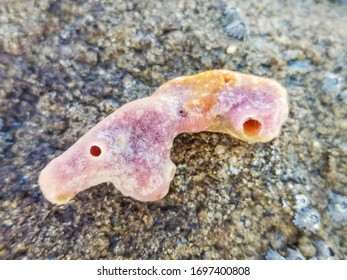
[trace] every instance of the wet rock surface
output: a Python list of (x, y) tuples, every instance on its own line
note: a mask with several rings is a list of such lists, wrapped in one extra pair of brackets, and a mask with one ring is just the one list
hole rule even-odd
[[(294, 6), (284, 2), (262, 1), (234, 1), (232, 6), (223, 1), (8, 1), (0, 7), (0, 259), (252, 259), (275, 258), (298, 259), (347, 259), (346, 225), (347, 169), (346, 42), (347, 6), (341, 1), (304, 1)], [(37, 183), (39, 172), (50, 160), (63, 152), (97, 122), (125, 103), (151, 94), (161, 84), (174, 77), (220, 68), (245, 72), (276, 79), (287, 88), (290, 104), (290, 116), (279, 138), (269, 143), (250, 145), (222, 134), (206, 133), (180, 135), (175, 140), (171, 156), (178, 168), (167, 197), (155, 203), (142, 203), (123, 196), (110, 184), (102, 184), (81, 193), (69, 204), (62, 206), (52, 205), (43, 198)]]

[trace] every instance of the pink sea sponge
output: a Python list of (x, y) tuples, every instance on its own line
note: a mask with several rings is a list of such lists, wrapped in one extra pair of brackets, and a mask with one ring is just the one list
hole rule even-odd
[(67, 202), (79, 192), (97, 184), (108, 181), (112, 182), (124, 195), (129, 196), (141, 201), (151, 201), (160, 199), (168, 193), (170, 183), (174, 176), (176, 168), (170, 158), (170, 150), (177, 135), (184, 132), (192, 132), (209, 131), (226, 133), (250, 143), (269, 141), (278, 135), (281, 127), (288, 115), (287, 95), (285, 89), (275, 81), (225, 70), (214, 70), (191, 76), (179, 77), (164, 84), (151, 96), (128, 103), (120, 108), (96, 125), (63, 154), (50, 162), (42, 171), (39, 178), (39, 183), (43, 193), (50, 202), (61, 204)]

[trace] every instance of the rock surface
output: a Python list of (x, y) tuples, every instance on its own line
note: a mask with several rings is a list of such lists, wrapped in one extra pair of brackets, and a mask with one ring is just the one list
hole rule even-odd
[[(286, 2), (260, 1), (234, 1), (233, 8), (224, 1), (90, 1), (43, 0), (39, 1), (10, 1), (0, 6), (0, 219), (0, 259), (249, 259), (280, 258), (347, 259), (346, 199), (347, 193), (347, 106), (345, 100), (346, 85), (347, 5), (342, 1), (303, 1), (294, 6)], [(229, 69), (276, 79), (286, 87), (290, 102), (290, 116), (280, 136), (270, 143), (250, 145), (222, 134), (206, 133), (180, 135), (175, 140), (171, 157), (178, 168), (167, 197), (156, 203), (142, 203), (123, 196), (110, 184), (103, 184), (81, 193), (66, 206), (54, 206), (44, 199), (37, 185), (38, 174), (48, 161), (63, 152), (96, 123), (125, 103), (151, 94), (159, 85), (174, 77), (202, 72), (211, 69)]]

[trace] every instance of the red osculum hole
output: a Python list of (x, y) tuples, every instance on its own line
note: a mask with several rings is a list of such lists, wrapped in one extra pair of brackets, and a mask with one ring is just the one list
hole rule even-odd
[(98, 146), (94, 146), (96, 145), (92, 146), (91, 146), (90, 150), (90, 154), (95, 157), (97, 157), (101, 155), (101, 148)]
[(257, 136), (259, 133), (261, 129), (261, 124), (258, 120), (252, 119), (248, 119), (248, 120), (244, 122), (243, 127), (244, 133), (249, 136), (251, 137), (253, 136)]

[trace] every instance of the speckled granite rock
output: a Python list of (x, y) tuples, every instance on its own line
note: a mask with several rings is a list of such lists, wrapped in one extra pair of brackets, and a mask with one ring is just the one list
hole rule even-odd
[[(234, 1), (232, 6), (227, 6), (225, 1), (126, 1), (24, 1), (16, 0), (0, 5), (0, 231), (0, 259), (245, 259), (280, 258), (347, 259), (346, 199), (347, 193), (347, 125), (346, 82), (347, 6), (341, 1), (304, 1), (294, 5), (271, 1)], [(201, 72), (213, 68), (230, 69), (278, 79), (287, 89), (290, 97), (290, 118), (279, 138), (267, 144), (248, 145), (222, 134), (205, 133), (180, 135), (176, 138), (171, 156), (178, 168), (168, 196), (156, 203), (143, 203), (121, 196), (111, 184), (104, 184), (81, 193), (68, 205), (57, 207), (45, 201), (37, 185), (38, 173), (48, 161), (61, 153), (98, 121), (126, 102), (149, 95), (162, 83), (174, 77)], [(235, 7), (241, 12), (235, 16)], [(232, 21), (236, 18), (240, 25)]]

